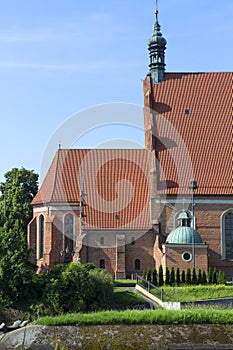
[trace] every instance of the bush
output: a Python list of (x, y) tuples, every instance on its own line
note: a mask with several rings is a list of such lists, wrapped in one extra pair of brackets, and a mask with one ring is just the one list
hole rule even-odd
[(151, 282), (151, 278), (152, 278), (151, 274), (151, 270), (148, 266), (146, 277), (146, 280), (149, 282)]
[(197, 280), (198, 284), (202, 284), (203, 279), (202, 276), (202, 272), (200, 268), (198, 271), (198, 275)]
[(186, 282), (186, 277), (184, 269), (182, 272), (181, 279), (182, 284), (185, 284)]
[[(86, 265), (83, 265), (75, 263), (69, 263), (71, 264), (57, 265), (47, 274), (36, 278), (40, 283), (37, 293), (39, 297), (37, 304), (32, 306), (32, 310), (37, 314), (41, 314), (56, 315), (68, 312), (86, 312), (90, 310), (96, 310), (109, 307), (110, 306), (113, 293), (113, 282), (112, 277), (106, 270), (93, 268), (90, 264)], [(41, 290), (43, 286), (43, 292)]]
[(157, 286), (157, 282), (158, 284), (157, 279), (157, 272), (155, 268), (153, 268), (152, 273), (152, 284), (156, 286)]
[(202, 284), (205, 284), (203, 285), (207, 284), (207, 278), (206, 273), (207, 272), (203, 271), (202, 280)]
[(218, 284), (225, 284), (226, 283), (226, 279), (225, 274), (224, 272), (220, 270), (218, 274), (218, 279), (217, 277)]
[(158, 275), (159, 279), (159, 286), (163, 286), (164, 285), (163, 272), (163, 268), (161, 264), (159, 267), (159, 277)]
[(213, 273), (211, 268), (209, 268), (208, 271), (208, 283), (211, 284), (213, 283)]
[(186, 278), (186, 282), (187, 284), (191, 284), (191, 280), (192, 282), (191, 277), (191, 272), (190, 268), (187, 269)]
[(166, 267), (165, 278), (165, 285), (169, 285), (170, 283), (170, 272), (168, 268), (169, 267)]
[(212, 282), (213, 284), (217, 284), (217, 273), (216, 268), (214, 268), (213, 273), (213, 278)]
[(197, 278), (196, 271), (195, 267), (193, 267), (192, 272), (192, 284), (197, 284)]
[(170, 284), (173, 285), (175, 284), (175, 272), (174, 267), (172, 267), (170, 275)]
[(178, 286), (180, 285), (181, 281), (180, 275), (180, 271), (179, 266), (176, 270), (176, 282)]

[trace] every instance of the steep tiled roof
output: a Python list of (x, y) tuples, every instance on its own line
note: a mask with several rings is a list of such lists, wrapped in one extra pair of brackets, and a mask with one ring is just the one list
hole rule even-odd
[[(46, 203), (60, 203), (77, 204), (80, 198), (80, 186), (82, 174), (82, 168), (84, 175), (84, 191), (87, 195), (85, 201), (87, 205), (85, 208), (86, 222), (90, 228), (102, 228), (102, 229), (123, 227), (129, 229), (144, 229), (150, 227), (149, 198), (148, 169), (149, 169), (147, 151), (145, 150), (95, 149), (91, 150), (83, 149), (71, 149), (67, 150), (58, 150), (55, 156), (48, 172), (38, 193), (31, 204), (38, 205)], [(114, 217), (119, 214), (119, 221)]]
[(157, 154), (160, 165), (160, 192), (174, 194), (178, 191), (187, 193), (187, 186), (192, 172), (199, 185), (197, 193), (205, 195), (233, 195), (233, 73), (166, 73), (164, 82), (153, 86), (154, 103), (153, 108), (158, 114), (156, 118), (156, 126), (158, 130)]

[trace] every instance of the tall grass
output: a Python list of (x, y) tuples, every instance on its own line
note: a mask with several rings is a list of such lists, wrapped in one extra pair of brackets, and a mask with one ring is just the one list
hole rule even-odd
[(45, 317), (39, 318), (36, 322), (36, 324), (51, 326), (66, 325), (92, 325), (115, 324), (126, 324), (130, 325), (137, 324), (229, 324), (233, 324), (233, 310), (225, 310), (210, 308), (190, 308), (192, 309), (187, 309), (175, 311), (169, 310), (148, 310), (144, 311), (132, 310), (123, 311), (119, 312), (115, 311), (107, 311), (84, 314), (80, 313), (76, 314), (68, 314), (56, 317)]

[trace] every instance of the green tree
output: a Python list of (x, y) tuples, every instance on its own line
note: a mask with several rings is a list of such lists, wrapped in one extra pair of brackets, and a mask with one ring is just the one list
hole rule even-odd
[(190, 268), (187, 269), (186, 278), (186, 282), (187, 284), (191, 284), (192, 281), (191, 276), (191, 272)]
[(0, 290), (2, 298), (15, 302), (27, 297), (30, 293), (33, 265), (28, 262), (30, 253), (27, 247), (27, 225), (32, 217), (32, 211), (31, 202), (38, 189), (38, 175), (33, 172), (24, 168), (19, 169), (15, 168), (5, 174), (5, 182), (0, 184), (0, 188), (3, 194), (0, 199), (0, 237), (1, 241), (0, 254)]
[(153, 267), (152, 274), (152, 285), (153, 283), (156, 287), (157, 286), (157, 282), (158, 284), (157, 279), (157, 270), (154, 268)]
[(163, 272), (163, 268), (161, 264), (159, 267), (158, 279), (159, 281), (158, 280), (159, 286), (163, 286), (164, 284)]
[(170, 284), (173, 285), (175, 284), (175, 272), (174, 267), (172, 267), (170, 275)]
[(202, 278), (202, 284), (207, 284), (207, 278), (206, 273), (207, 272), (203, 271)]
[(213, 272), (211, 268), (212, 267), (209, 267), (208, 272), (208, 283), (211, 284), (213, 283)]
[(179, 286), (181, 282), (180, 271), (179, 266), (176, 270), (176, 282), (178, 286)]
[(224, 272), (220, 270), (218, 274), (218, 279), (217, 277), (218, 283), (219, 284), (225, 284), (226, 282), (225, 272)]
[(196, 271), (195, 267), (193, 267), (192, 272), (192, 284), (197, 284), (197, 278)]
[(182, 284), (185, 284), (186, 282), (186, 277), (185, 272), (183, 269), (181, 276), (181, 280)]
[(198, 271), (197, 283), (200, 284), (202, 284), (203, 280), (202, 276), (202, 272), (200, 268)]
[(151, 282), (152, 277), (151, 273), (151, 269), (148, 267), (147, 271), (146, 278), (148, 282)]
[(213, 281), (212, 282), (213, 284), (217, 284), (217, 273), (216, 268), (214, 268), (213, 273)]
[(166, 267), (165, 276), (165, 284), (168, 285), (170, 284), (170, 272), (168, 267)]

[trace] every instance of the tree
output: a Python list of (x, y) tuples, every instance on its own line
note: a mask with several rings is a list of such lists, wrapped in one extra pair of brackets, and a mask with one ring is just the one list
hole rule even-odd
[(181, 279), (181, 281), (184, 285), (186, 282), (186, 277), (184, 269), (182, 272)]
[(174, 267), (172, 267), (170, 275), (170, 284), (173, 285), (175, 284), (175, 272)]
[(14, 302), (26, 298), (29, 293), (31, 282), (33, 265), (28, 262), (30, 253), (27, 247), (27, 225), (32, 217), (32, 211), (31, 202), (38, 189), (38, 175), (33, 172), (24, 168), (19, 169), (15, 168), (5, 174), (5, 183), (0, 183), (0, 189), (5, 194), (0, 197), (0, 237), (1, 241), (0, 254), (0, 288), (2, 299), (7, 299)]
[(203, 280), (202, 276), (202, 272), (200, 268), (198, 271), (198, 275), (197, 280), (198, 284), (202, 284)]
[(195, 267), (193, 267), (192, 272), (192, 284), (197, 284), (197, 278), (196, 271)]
[(216, 268), (214, 268), (213, 273), (213, 281), (212, 282), (213, 284), (217, 284), (217, 273)]
[(213, 272), (211, 268), (212, 267), (209, 267), (208, 272), (208, 283), (211, 284), (213, 283)]
[(207, 272), (203, 271), (202, 280), (202, 284), (207, 284), (207, 278), (206, 273)]
[(186, 278), (186, 282), (187, 284), (191, 284), (191, 272), (190, 268), (187, 269)]
[(225, 284), (226, 282), (225, 272), (224, 272), (220, 270), (218, 274), (218, 279), (217, 277), (218, 284)]
[(181, 281), (180, 275), (180, 271), (179, 266), (176, 270), (176, 282), (178, 286), (180, 285)]
[(168, 267), (166, 267), (165, 278), (165, 284), (168, 285), (170, 284), (170, 272)]
[(156, 286), (157, 286), (157, 272), (155, 268), (153, 268), (152, 273), (152, 284)]
[(164, 284), (163, 272), (163, 268), (161, 264), (159, 267), (159, 277), (158, 275), (159, 279), (159, 286), (163, 286)]
[(148, 282), (151, 282), (151, 278), (152, 278), (151, 274), (151, 270), (148, 266), (146, 278)]

